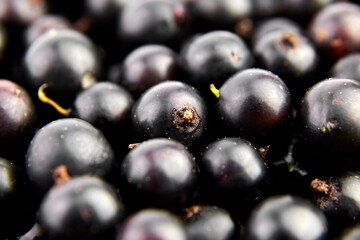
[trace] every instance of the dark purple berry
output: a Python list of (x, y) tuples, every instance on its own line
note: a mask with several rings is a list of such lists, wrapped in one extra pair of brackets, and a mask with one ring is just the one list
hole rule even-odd
[(107, 178), (113, 170), (115, 163), (115, 157), (111, 147), (100, 131), (87, 122), (76, 118), (69, 118), (67, 119), (61, 119), (51, 122), (40, 129), (33, 138), (28, 148), (25, 165), (27, 173), (31, 183), (42, 193), (46, 192), (54, 183), (53, 178), (53, 173), (56, 168), (61, 165), (65, 165), (72, 176), (84, 174), (90, 174), (102, 177)]
[(0, 239), (16, 239), (17, 236), (27, 230), (35, 219), (35, 211), (32, 210), (33, 198), (26, 182), (25, 176), (19, 167), (6, 159), (0, 157), (0, 210), (1, 214), (0, 221)]
[(296, 22), (290, 19), (282, 17), (272, 17), (274, 18), (269, 18), (259, 23), (255, 28), (252, 38), (253, 45), (255, 45), (257, 41), (261, 39), (268, 34), (276, 31), (277, 32), (281, 31), (282, 32), (292, 32), (301, 33), (302, 29), (300, 25)]
[(149, 88), (158, 83), (168, 80), (172, 80), (177, 78), (178, 70), (178, 56), (173, 50), (163, 45), (144, 45), (131, 52), (124, 60), (124, 61), (119, 78), (116, 82), (123, 86), (127, 89), (137, 98)]
[(322, 55), (331, 59), (336, 60), (346, 55), (347, 54), (356, 52), (360, 50), (360, 33), (356, 30), (360, 24), (360, 8), (357, 4), (351, 3), (342, 3), (334, 3), (327, 6), (317, 13), (310, 25), (308, 31), (309, 36)]
[(178, 217), (172, 213), (168, 211), (159, 209), (147, 208), (148, 209), (143, 209), (126, 218), (124, 224), (118, 231), (116, 238), (116, 240), (142, 240), (146, 239), (167, 240), (187, 240), (186, 232), (182, 223)]
[(198, 171), (195, 161), (189, 151), (181, 143), (168, 139), (160, 138), (146, 141), (140, 144), (130, 151), (121, 163), (119, 174), (120, 189), (123, 189), (124, 195), (124, 200), (128, 202), (132, 207), (138, 208), (142, 206), (161, 207), (175, 207), (186, 203), (192, 200), (197, 189)]
[(118, 24), (118, 32), (121, 39), (127, 42), (131, 42), (136, 44), (151, 43), (165, 43), (172, 44), (176, 41), (179, 41), (184, 35), (186, 31), (188, 23), (188, 11), (183, 1), (177, 0), (170, 1), (166, 0), (132, 0), (126, 2), (123, 7), (122, 12), (119, 17)]
[(300, 105), (299, 115), (301, 119), (304, 138), (311, 143), (324, 148), (332, 152), (336, 151), (345, 152), (359, 152), (360, 136), (360, 87), (359, 83), (353, 80), (332, 78), (321, 81), (311, 87), (304, 97)]
[(187, 75), (187, 80), (190, 84), (203, 90), (204, 89), (208, 90), (210, 84), (221, 84), (232, 75), (239, 71), (253, 66), (253, 58), (252, 54), (243, 40), (235, 34), (227, 31), (213, 31), (194, 37), (182, 50), (180, 57), (181, 66)]
[(360, 201), (357, 194), (360, 190), (360, 176), (359, 172), (348, 172), (340, 176), (334, 177), (327, 179), (315, 179), (311, 182), (310, 187), (313, 193), (314, 202), (326, 215), (329, 221), (332, 233), (340, 233), (344, 228), (357, 223), (360, 216)]
[(335, 63), (331, 69), (330, 73), (330, 77), (337, 78), (341, 78), (350, 79), (358, 81), (360, 81), (360, 54), (358, 53), (354, 53), (352, 54), (346, 55), (345, 57), (341, 58)]
[(25, 32), (24, 40), (26, 45), (30, 45), (33, 41), (41, 35), (49, 30), (54, 29), (67, 29), (71, 28), (71, 23), (65, 18), (59, 15), (52, 15), (48, 14), (40, 17), (33, 21), (27, 28)]
[(264, 200), (253, 211), (245, 228), (245, 240), (252, 240), (279, 239), (293, 239), (314, 240), (327, 239), (328, 229), (328, 224), (325, 215), (313, 205), (305, 199), (289, 195), (283, 195), (270, 197)]
[(35, 130), (37, 117), (35, 106), (28, 92), (23, 87), (12, 81), (2, 79), (0, 82), (0, 151), (3, 155), (7, 152), (11, 152), (11, 149), (21, 150), (23, 144), (28, 145), (28, 141), (31, 137)]
[(26, 82), (31, 89), (35, 92), (41, 85), (46, 84), (48, 94), (58, 101), (67, 103), (71, 102), (75, 96), (80, 90), (89, 86), (94, 83), (100, 74), (102, 61), (98, 50), (89, 38), (82, 34), (74, 30), (63, 29), (59, 30), (53, 29), (40, 36), (28, 48), (24, 57), (24, 67), (26, 71)]
[(47, 239), (52, 240), (92, 240), (110, 237), (114, 234), (116, 224), (125, 217), (124, 207), (116, 190), (110, 185), (99, 178), (87, 176), (81, 176), (69, 180), (64, 183), (55, 186), (45, 195), (39, 208), (38, 218), (40, 227)]
[(47, 12), (48, 8), (48, 4), (46, 0), (2, 0), (1, 2), (0, 19), (5, 22), (9, 22), (13, 24), (21, 25), (22, 26), (27, 25), (33, 21)]
[(200, 23), (203, 25), (202, 28), (207, 28), (226, 27), (231, 26), (235, 24), (245, 18), (250, 17), (253, 11), (253, 4), (251, 0), (233, 1), (226, 0), (222, 1), (214, 0), (198, 0), (194, 1), (187, 1), (192, 14), (195, 19), (195, 23)]
[(113, 135), (115, 131), (124, 128), (130, 117), (131, 108), (134, 100), (129, 92), (122, 87), (114, 83), (106, 82), (99, 82), (83, 90), (78, 94), (74, 102), (73, 114), (77, 117), (90, 123), (101, 130), (107, 133), (111, 131)]
[(214, 206), (194, 205), (183, 209), (184, 218), (186, 233), (187, 231), (187, 240), (226, 240), (237, 239), (237, 227), (235, 222), (228, 211), (222, 208)]
[(267, 171), (264, 160), (259, 150), (249, 142), (245, 140), (237, 138), (225, 138), (212, 143), (205, 149), (198, 161), (200, 172), (200, 176), (201, 186), (208, 199), (215, 200), (215, 203), (228, 204), (237, 204), (240, 202), (252, 202), (255, 198), (260, 197), (265, 186)]
[(261, 39), (257, 40), (254, 46), (254, 53), (264, 68), (280, 76), (288, 86), (293, 96), (297, 94), (302, 97), (302, 88), (305, 93), (305, 89), (313, 84), (314, 76), (318, 66), (318, 56), (315, 48), (311, 42), (305, 37), (302, 34), (295, 31), (273, 31), (262, 36)]
[(246, 138), (264, 138), (268, 137), (272, 135), (281, 133), (292, 118), (292, 106), (290, 93), (284, 82), (276, 75), (269, 71), (254, 68), (241, 71), (235, 74), (225, 81), (219, 90), (212, 88), (215, 94), (219, 96), (215, 107), (220, 121), (229, 131), (232, 135), (239, 134)]
[(134, 131), (138, 140), (144, 140), (159, 137), (167, 137), (179, 141), (187, 146), (194, 145), (200, 142), (205, 130), (207, 119), (207, 106), (197, 90), (189, 85), (179, 81), (167, 81), (158, 84), (147, 90), (135, 104), (133, 107), (131, 119)]

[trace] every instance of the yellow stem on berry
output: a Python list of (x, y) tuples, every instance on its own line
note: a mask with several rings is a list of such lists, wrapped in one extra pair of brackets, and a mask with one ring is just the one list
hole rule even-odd
[(50, 105), (56, 109), (59, 113), (65, 116), (70, 116), (71, 109), (65, 109), (62, 107), (57, 103), (53, 100), (47, 97), (45, 93), (44, 94), (44, 90), (48, 87), (47, 83), (45, 83), (41, 85), (38, 90), (38, 96), (40, 100), (41, 101)]
[(213, 94), (218, 98), (220, 97), (220, 91), (213, 85), (215, 84), (210, 84), (210, 89)]

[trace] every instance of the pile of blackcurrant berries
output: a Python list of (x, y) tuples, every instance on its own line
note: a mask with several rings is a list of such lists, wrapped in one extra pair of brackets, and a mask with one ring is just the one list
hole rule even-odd
[(0, 240), (328, 240), (360, 240), (360, 3), (356, 0), (29, 0), (0, 0)]

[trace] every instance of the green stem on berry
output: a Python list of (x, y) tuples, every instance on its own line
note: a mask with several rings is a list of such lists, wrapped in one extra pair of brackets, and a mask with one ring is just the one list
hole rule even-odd
[(213, 85), (215, 84), (210, 84), (210, 89), (213, 94), (218, 98), (220, 97), (220, 91)]
[(44, 94), (44, 90), (48, 87), (47, 83), (45, 83), (41, 85), (38, 90), (38, 94), (39, 100), (50, 105), (56, 109), (59, 113), (65, 116), (70, 116), (71, 109), (65, 109), (62, 107), (57, 103), (53, 100), (47, 97), (45, 93)]

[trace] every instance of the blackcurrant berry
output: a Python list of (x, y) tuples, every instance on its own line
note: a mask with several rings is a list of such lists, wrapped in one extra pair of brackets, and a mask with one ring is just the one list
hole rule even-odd
[(187, 146), (198, 144), (205, 130), (207, 119), (207, 107), (205, 102), (196, 89), (189, 85), (178, 81), (167, 81), (158, 84), (148, 89), (134, 105), (131, 118), (134, 132), (139, 140), (144, 140), (157, 137), (167, 137), (181, 142)]
[(72, 118), (61, 119), (51, 122), (40, 129), (33, 138), (28, 148), (25, 165), (27, 173), (31, 183), (42, 193), (45, 193), (54, 183), (52, 176), (55, 168), (61, 165), (66, 165), (70, 175), (91, 174), (107, 178), (111, 172), (115, 164), (115, 157), (112, 148), (106, 140), (101, 132), (90, 124), (83, 120)]
[(130, 151), (121, 163), (118, 177), (120, 184), (120, 189), (123, 189), (124, 195), (124, 200), (137, 209), (139, 206), (174, 207), (185, 204), (193, 198), (197, 188), (198, 170), (192, 155), (181, 143), (168, 139), (161, 138), (149, 140), (140, 144)]
[(314, 240), (327, 239), (328, 225), (325, 215), (313, 205), (305, 199), (288, 195), (268, 197), (254, 209), (245, 228), (245, 239), (248, 240), (283, 239), (293, 239)]

